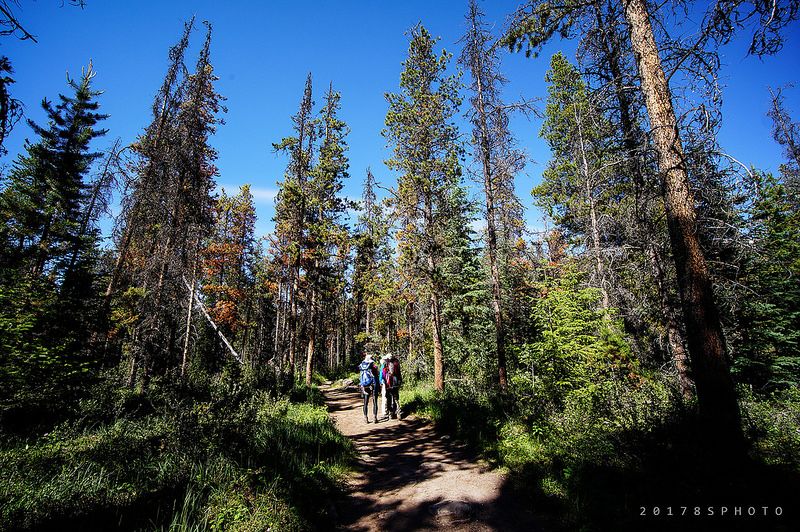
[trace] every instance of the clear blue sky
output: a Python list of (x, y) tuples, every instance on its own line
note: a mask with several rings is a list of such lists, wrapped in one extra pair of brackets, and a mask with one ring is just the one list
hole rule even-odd
[[(76, 77), (91, 58), (98, 73), (94, 85), (106, 92), (101, 98), (102, 110), (111, 115), (104, 125), (111, 131), (97, 146), (104, 147), (117, 137), (130, 144), (149, 122), (151, 101), (165, 73), (167, 49), (177, 40), (184, 21), (193, 14), (214, 24), (212, 60), (220, 80), (217, 86), (229, 110), (212, 144), (219, 150), (220, 185), (231, 191), (244, 182), (252, 184), (257, 203), (259, 235), (271, 230), (276, 183), (282, 176), (286, 161), (272, 152), (270, 144), (291, 133), (289, 116), (296, 111), (307, 72), (313, 72), (316, 103), (321, 104), (323, 91), (331, 80), (342, 95), (342, 117), (351, 128), (350, 143), (351, 178), (344, 188), (347, 195), (358, 198), (367, 165), (386, 186), (396, 178), (382, 165), (388, 154), (380, 133), (386, 111), (385, 92), (397, 90), (399, 75), (408, 44), (405, 32), (420, 20), (435, 35), (442, 36), (441, 45), (458, 56), (457, 41), (465, 29), (466, 1), (303, 1), (136, 1), (88, 0), (84, 10), (53, 0), (20, 0), (19, 18), (40, 43), (23, 42), (7, 37), (0, 40), (0, 53), (10, 57), (16, 72), (12, 95), (25, 103), (27, 116), (42, 124), (41, 99), (66, 91), (65, 71)], [(767, 86), (780, 86), (797, 80), (800, 69), (800, 29), (794, 25), (782, 54), (762, 60), (744, 57), (744, 41), (723, 49), (724, 118), (721, 140), (724, 149), (747, 164), (774, 171), (783, 158), (770, 136)], [(574, 58), (574, 44), (553, 42), (538, 59), (526, 59), (523, 54), (504, 54), (504, 70), (509, 80), (506, 98), (546, 96), (544, 76), (551, 55), (559, 49)], [(545, 144), (537, 137), (540, 121), (517, 118), (512, 123), (514, 133), (533, 160), (517, 182), (519, 195), (528, 210), (529, 226), (540, 226), (540, 215), (531, 208), (530, 189), (538, 180), (549, 155)], [(481, 3), (488, 19), (500, 28), (519, 1), (493, 0)], [(7, 143), (10, 154), (3, 163), (9, 163), (32, 132), (21, 122)], [(786, 93), (796, 119), (800, 117), (800, 87)], [(202, 43), (202, 32), (193, 34), (193, 52)]]

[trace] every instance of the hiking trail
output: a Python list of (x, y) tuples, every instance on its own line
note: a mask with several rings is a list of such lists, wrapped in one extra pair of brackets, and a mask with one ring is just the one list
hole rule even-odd
[[(337, 388), (327, 385), (322, 387), (329, 413), (339, 430), (354, 441), (359, 455), (356, 469), (348, 481), (347, 497), (336, 503), (338, 529), (357, 532), (400, 531), (536, 531), (542, 529), (528, 506), (514, 491), (505, 475), (483, 463), (465, 447), (435, 428), (433, 424), (413, 416), (399, 420), (395, 419), (366, 424), (363, 417), (361, 396), (357, 387)], [(372, 405), (370, 401), (370, 419), (372, 419)]]

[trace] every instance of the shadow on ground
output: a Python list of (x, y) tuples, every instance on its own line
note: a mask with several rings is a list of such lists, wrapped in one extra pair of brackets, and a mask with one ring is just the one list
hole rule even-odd
[(364, 422), (359, 391), (352, 389), (330, 389), (326, 391), (328, 407), (341, 431), (353, 439), (361, 455), (347, 497), (336, 502), (339, 529), (363, 532), (375, 530), (396, 531), (418, 530), (501, 531), (522, 531), (541, 530), (542, 524), (522, 495), (506, 478), (479, 461), (476, 454), (429, 423), (417, 418), (384, 421), (377, 424)]

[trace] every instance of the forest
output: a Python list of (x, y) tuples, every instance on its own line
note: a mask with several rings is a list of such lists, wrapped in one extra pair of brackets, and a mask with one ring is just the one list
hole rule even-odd
[[(382, 139), (390, 155), (370, 169), (350, 167), (351, 129), (342, 117), (347, 95), (310, 74), (297, 87), (290, 125), (263, 148), (286, 169), (270, 178), (277, 188), (272, 232), (259, 236), (252, 185), (223, 190), (214, 135), (225, 126), (226, 97), (218, 92), (212, 24), (188, 15), (158, 67), (164, 74), (135, 138), (123, 141), (105, 127), (103, 76), (90, 62), (61, 87), (41, 87), (41, 104), (14, 96), (19, 64), (0, 51), (0, 171), (0, 530), (355, 530), (336, 515), (362, 451), (329, 417), (328, 390), (354, 382), (364, 354), (396, 356), (404, 369), (400, 401), (404, 415), (429, 422), (502, 474), (544, 530), (709, 529), (797, 530), (800, 518), (800, 125), (786, 102), (792, 86), (775, 86), (752, 98), (768, 101), (772, 138), (752, 138), (752, 143), (776, 143), (784, 158), (776, 173), (739, 161), (717, 137), (724, 123), (721, 51), (736, 39), (748, 42), (746, 62), (795, 52), (783, 46), (800, 13), (798, 0), (675, 0), (529, 0), (500, 20), (489, 20), (478, 0), (452, 4), (462, 38), (446, 46), (421, 19), (402, 36), (407, 52), (385, 94)], [(512, 54), (547, 63), (546, 94), (508, 95), (502, 61)], [(514, 179), (532, 168), (513, 123), (529, 121), (550, 151), (533, 190), (518, 190)], [(10, 40), (36, 41), (24, 18), (40, 6), (0, 0), (0, 45)], [(524, 214), (535, 207), (548, 217), (542, 230), (531, 230)], [(542, 52), (562, 39), (577, 43), (576, 54)], [(25, 128), (24, 149), (11, 154), (5, 139)], [(94, 1), (65, 2), (61, 10), (90, 11)], [(348, 182), (362, 183), (360, 199), (342, 192)], [(34, 122), (27, 111), (40, 104), (47, 120)], [(680, 34), (675, 21), (689, 18), (693, 31)]]

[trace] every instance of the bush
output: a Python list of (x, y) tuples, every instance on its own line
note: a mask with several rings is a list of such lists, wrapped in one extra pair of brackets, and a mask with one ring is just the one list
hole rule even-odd
[(754, 395), (750, 387), (741, 387), (740, 391), (741, 401), (740, 401), (745, 431), (753, 446), (752, 451), (755, 457), (771, 465), (780, 465), (800, 473), (800, 389), (791, 388), (775, 392), (765, 397)]

